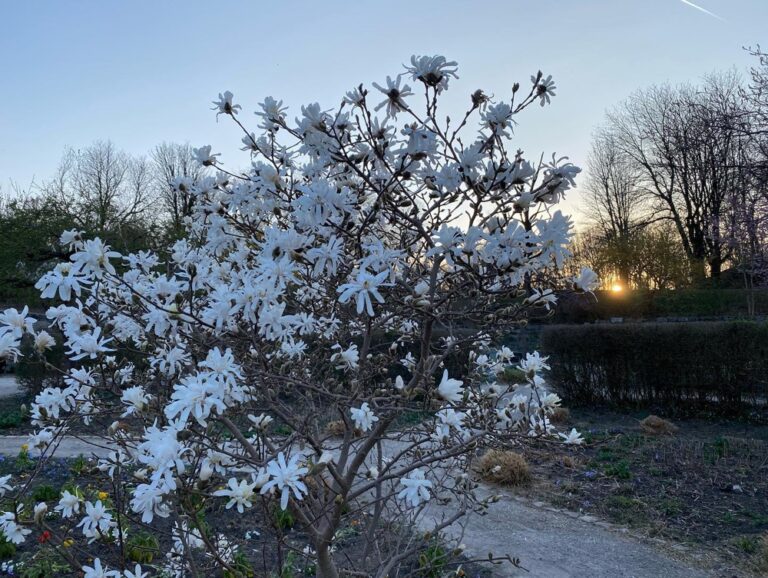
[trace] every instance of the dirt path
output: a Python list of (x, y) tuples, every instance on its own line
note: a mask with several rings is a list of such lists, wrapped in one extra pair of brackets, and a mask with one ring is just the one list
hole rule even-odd
[[(501, 501), (492, 506), (486, 516), (474, 516), (468, 521), (462, 540), (470, 557), (486, 558), (489, 552), (517, 557), (528, 571), (497, 567), (494, 575), (499, 577), (564, 578), (699, 578), (715, 575), (688, 566), (667, 556), (653, 548), (619, 532), (599, 525), (593, 520), (577, 518), (560, 511), (553, 511), (522, 502), (512, 495), (501, 492)], [(99, 444), (96, 438), (67, 438), (63, 439), (56, 453), (56, 457), (75, 457), (82, 454), (104, 456), (110, 449), (92, 444)], [(0, 455), (15, 456), (27, 440), (26, 436), (1, 436), (0, 441)], [(451, 513), (450, 506), (433, 505), (421, 522), (426, 530), (440, 517)], [(497, 488), (484, 487), (480, 490), (488, 494), (500, 494)], [(38, 455), (34, 449), (30, 449), (31, 456)]]

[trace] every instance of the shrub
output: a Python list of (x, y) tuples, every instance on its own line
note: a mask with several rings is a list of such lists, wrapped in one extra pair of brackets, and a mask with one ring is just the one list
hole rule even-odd
[(33, 499), (37, 502), (47, 502), (51, 501), (58, 500), (60, 493), (55, 489), (51, 485), (43, 484), (38, 486), (33, 490), (32, 495)]
[(293, 528), (295, 524), (295, 519), (289, 510), (285, 510), (274, 508), (273, 511), (273, 517), (275, 526), (281, 530), (285, 530)]
[(768, 324), (752, 322), (696, 322), (687, 323), (556, 326), (547, 327), (541, 335), (541, 349), (551, 356), (551, 377), (560, 394), (568, 398), (570, 403), (601, 403), (615, 405), (659, 405), (673, 410), (711, 408), (723, 413), (741, 413), (759, 401), (768, 390)]
[(439, 578), (445, 575), (445, 567), (449, 559), (449, 555), (445, 550), (443, 546), (439, 541), (433, 540), (431, 544), (420, 553), (418, 558), (419, 564), (418, 576), (425, 578)]
[(514, 367), (510, 367), (499, 373), (497, 377), (500, 382), (513, 385), (516, 384), (525, 383), (526, 379), (525, 373), (518, 368)]
[[(170, 185), (193, 199), (184, 237), (156, 253), (120, 254), (105, 240), (71, 229), (55, 245), (70, 257), (43, 275), (37, 287), (57, 305), (55, 321), (66, 360), (33, 403), (34, 447), (53, 453), (71, 423), (92, 423), (93, 444), (115, 449), (94, 468), (92, 488), (112, 488), (112, 494), (84, 496), (86, 555), (95, 558), (119, 538), (124, 520), (130, 537), (136, 520), (175, 536), (168, 550), (157, 557), (160, 574), (222, 575), (239, 544), (230, 516), (247, 520), (258, 512), (254, 501), (281, 514), (270, 532), (278, 545), (289, 515), (310, 543), (319, 578), (337, 578), (345, 552), (337, 552), (336, 533), (374, 495), (381, 514), (360, 517), (368, 554), (355, 560), (357, 572), (385, 577), (398, 574), (410, 547), (405, 540), (388, 549), (383, 523), (413, 529), (429, 500), (451, 500), (474, 512), (491, 501), (463, 482), (479, 439), (538, 443), (540, 433), (557, 438), (545, 420), (555, 403), (539, 374), (546, 364), (534, 353), (518, 361), (527, 381), (525, 388), (487, 390), (489, 376), (511, 365), (511, 352), (494, 351), (491, 346), (526, 319), (529, 310), (551, 306), (552, 266), (566, 257), (572, 222), (553, 206), (574, 184), (579, 169), (562, 158), (534, 165), (524, 159), (509, 130), (524, 108), (549, 101), (553, 80), (537, 72), (529, 87), (496, 102), (481, 89), (471, 93), (463, 120), (452, 125), (437, 105), (457, 67), (442, 57), (414, 57), (406, 72), (425, 99), (413, 95), (402, 73), (369, 91), (362, 84), (348, 93), (333, 113), (307, 104), (294, 123), (280, 102), (268, 96), (258, 111), (258, 134), (249, 132), (229, 91), (220, 92), (213, 109), (243, 130), (248, 172), (227, 170), (209, 144), (193, 151), (197, 164), (218, 170), (196, 182), (182, 176)], [(25, 311), (8, 310), (0, 320), (0, 357), (19, 358), (22, 342), (34, 336)], [(360, 436), (320, 440), (330, 416), (342, 417)], [(567, 282), (568, 289), (587, 293), (597, 286), (596, 275), (586, 268)], [(29, 511), (0, 515), (0, 529), (14, 530), (17, 516), (32, 525)], [(513, 481), (525, 479), (524, 459), (518, 457), (504, 473)], [(425, 411), (432, 415), (407, 425), (400, 418)], [(40, 362), (44, 341), (23, 357)], [(436, 533), (448, 524), (427, 521)], [(227, 510), (226, 521), (208, 515)], [(499, 295), (514, 296), (500, 308)]]
[[(748, 299), (750, 292), (744, 289), (711, 287), (698, 289), (694, 288), (674, 290), (629, 290), (617, 294), (610, 291), (597, 291), (594, 296), (570, 296), (562, 300), (555, 311), (554, 317), (555, 323), (582, 323), (621, 317), (627, 319), (652, 319), (660, 317), (721, 317), (725, 316), (746, 318), (748, 314)], [(755, 311), (759, 316), (768, 313), (768, 290), (759, 289), (752, 293), (755, 300)]]
[(530, 483), (531, 477), (529, 466), (524, 457), (520, 454), (515, 452), (491, 449), (486, 452), (477, 462), (476, 469), (482, 478), (490, 482), (510, 486), (518, 486)]
[(144, 564), (148, 564), (152, 562), (155, 557), (159, 554), (159, 542), (157, 538), (147, 532), (139, 532), (134, 535), (129, 537), (127, 544), (128, 557), (133, 562)]
[(16, 549), (15, 545), (7, 540), (5, 535), (0, 531), (0, 560), (6, 560), (14, 558), (16, 553)]
[(0, 414), (0, 429), (8, 429), (15, 428), (20, 426), (23, 420), (23, 413), (19, 410), (10, 410)]

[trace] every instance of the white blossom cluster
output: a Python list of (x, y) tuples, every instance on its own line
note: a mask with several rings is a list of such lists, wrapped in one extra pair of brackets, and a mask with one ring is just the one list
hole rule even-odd
[[(69, 359), (60, 381), (39, 393), (33, 406), (34, 446), (46, 452), (78, 420), (99, 428), (116, 450), (100, 466), (106, 477), (124, 479), (128, 513), (146, 524), (170, 516), (180, 535), (168, 557), (168, 572), (182, 575), (191, 549), (212, 549), (219, 564), (237, 548), (224, 537), (198, 536), (186, 523), (183, 495), (194, 492), (243, 515), (263, 496), (280, 506), (332, 508), (361, 494), (376, 480), (391, 480), (391, 498), (413, 509), (451, 486), (438, 481), (432, 470), (465, 444), (491, 434), (555, 435), (548, 417), (560, 401), (542, 385), (545, 360), (534, 353), (516, 362), (526, 376), (526, 384), (499, 386), (493, 377), (516, 363), (509, 349), (491, 351), (489, 334), (506, 329), (534, 310), (548, 309), (556, 300), (553, 274), (568, 255), (571, 221), (553, 207), (572, 186), (579, 169), (563, 159), (537, 165), (509, 145), (519, 113), (533, 103), (548, 104), (554, 87), (550, 77), (534, 76), (527, 97), (516, 86), (509, 98), (497, 102), (477, 90), (465, 118), (446, 122), (437, 113), (438, 99), (458, 77), (456, 63), (437, 57), (413, 57), (406, 71), (369, 91), (361, 86), (347, 93), (337, 110), (308, 103), (292, 123), (282, 102), (267, 97), (256, 113), (260, 134), (248, 132), (242, 108), (224, 91), (214, 103), (214, 111), (243, 127), (243, 148), (251, 157), (246, 171), (227, 171), (209, 145), (196, 150), (197, 161), (217, 171), (190, 186), (195, 201), (185, 236), (162, 253), (119, 254), (99, 239), (68, 230), (60, 240), (72, 257), (43, 276), (37, 285), (43, 297), (57, 301), (46, 314)], [(88, 542), (114, 536), (118, 523), (113, 507), (66, 492), (54, 514), (73, 519)], [(55, 343), (50, 333), (35, 331), (27, 309), (0, 314), (0, 356), (17, 357), (26, 335), (40, 356)], [(373, 468), (363, 457), (394, 431), (417, 447)], [(322, 433), (323, 408), (335, 410), (345, 427), (344, 440), (333, 446)], [(14, 543), (25, 539), (24, 512), (5, 512), (0, 528)], [(432, 416), (405, 433), (395, 425), (398, 414), (417, 406), (427, 409)], [(450, 357), (469, 348), (471, 364), (461, 380), (449, 368)], [(588, 292), (596, 286), (593, 274), (584, 270), (569, 288)], [(333, 531), (317, 527), (315, 549), (321, 550)], [(85, 576), (111, 575), (97, 558)], [(273, 420), (290, 430), (287, 438), (273, 433)], [(312, 492), (322, 478), (331, 498)], [(565, 441), (580, 442), (575, 431)]]

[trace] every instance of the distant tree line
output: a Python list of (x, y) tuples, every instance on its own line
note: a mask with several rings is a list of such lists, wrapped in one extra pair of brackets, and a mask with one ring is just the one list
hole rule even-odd
[(633, 287), (672, 288), (700, 283), (707, 278), (719, 281), (726, 271), (748, 287), (765, 282), (768, 269), (768, 56), (758, 48), (749, 52), (757, 59), (746, 82), (734, 71), (708, 75), (699, 85), (661, 85), (639, 90), (608, 113), (605, 122), (594, 134), (587, 165), (585, 212), (591, 226), (581, 233), (574, 246), (575, 260), (593, 267), (607, 281)]
[(186, 144), (163, 143), (157, 146), (146, 156), (134, 156), (120, 150), (110, 141), (100, 141), (81, 149), (66, 149), (53, 177), (26, 190), (0, 193), (0, 291), (0, 296), (7, 298), (32, 287), (42, 272), (58, 260), (67, 258), (67, 254), (61, 251), (58, 240), (63, 230), (78, 229), (105, 239), (113, 247), (121, 251), (156, 249), (181, 236), (185, 219), (193, 208), (193, 199), (189, 192), (193, 184), (205, 177), (208, 169), (196, 161), (192, 147)]

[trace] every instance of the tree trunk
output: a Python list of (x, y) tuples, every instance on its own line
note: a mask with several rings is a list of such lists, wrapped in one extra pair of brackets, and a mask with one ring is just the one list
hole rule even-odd
[(325, 543), (322, 545), (317, 545), (317, 578), (338, 578), (339, 576), (337, 569), (330, 553), (329, 545)]
[(718, 257), (713, 257), (710, 261), (710, 275), (712, 279), (719, 279), (721, 274), (722, 266), (722, 260)]
[(691, 260), (691, 268), (692, 276), (694, 284), (700, 284), (705, 281), (706, 277), (706, 261), (702, 259), (695, 258)]

